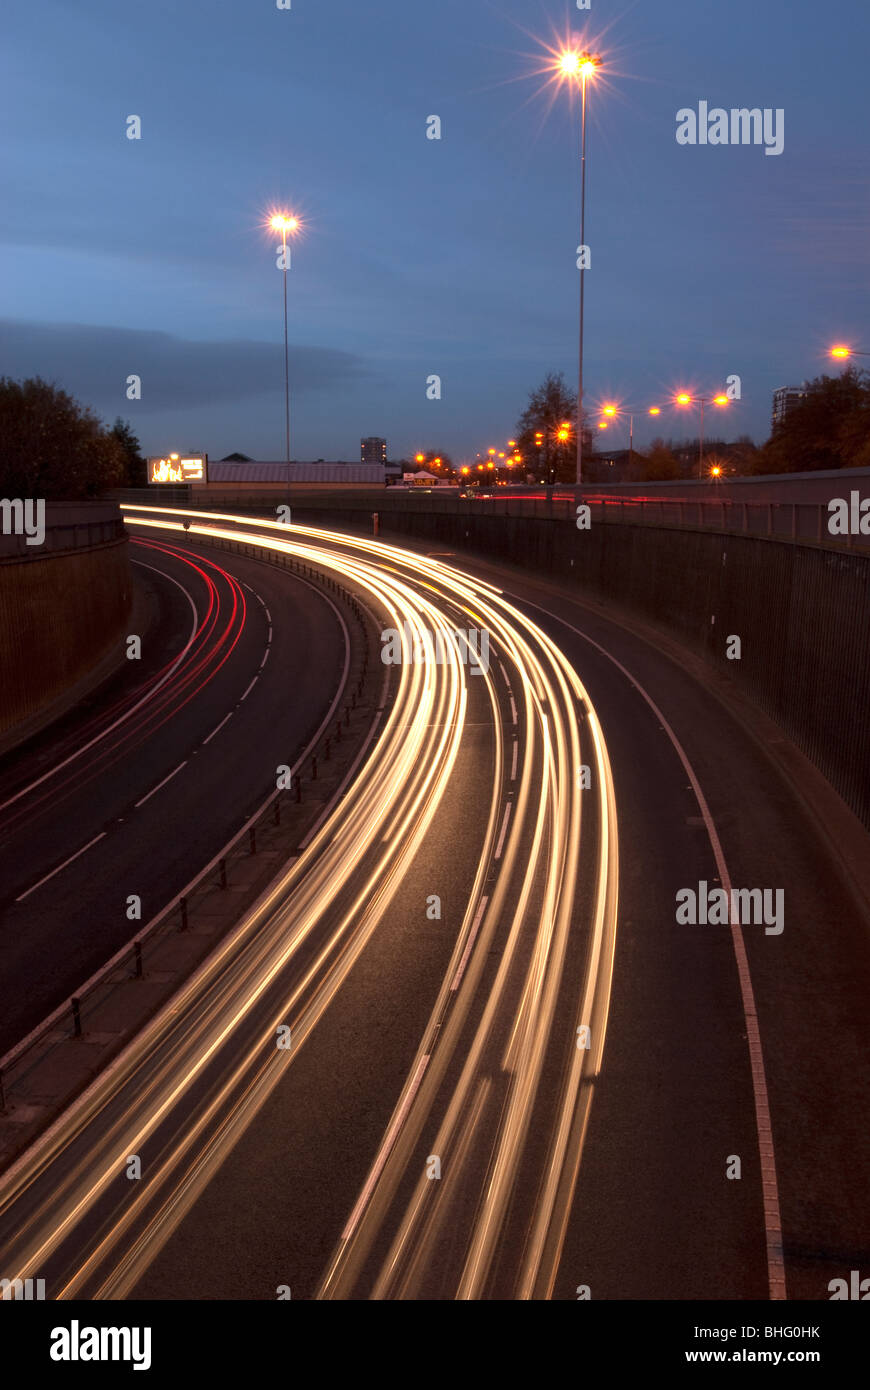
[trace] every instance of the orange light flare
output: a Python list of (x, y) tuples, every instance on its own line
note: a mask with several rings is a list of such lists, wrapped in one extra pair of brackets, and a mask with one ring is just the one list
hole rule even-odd
[(844, 360), (854, 356), (865, 358), (870, 357), (870, 352), (864, 350), (860, 350), (844, 344), (837, 344), (829, 349), (829, 354), (832, 358)]
[(713, 398), (713, 403), (718, 406), (727, 406), (729, 403), (729, 397), (725, 393), (720, 393)]
[(598, 422), (598, 427), (600, 430), (604, 430), (608, 429), (609, 425), (607, 421), (602, 420)]
[(721, 477), (722, 470), (720, 466), (716, 465), (716, 466), (711, 467), (710, 472), (711, 476), (715, 478)]
[(682, 392), (675, 397), (677, 405), (686, 406), (693, 403), (693, 397), (688, 393)]
[(578, 79), (582, 85), (595, 75), (597, 70), (601, 65), (602, 60), (600, 55), (591, 53), (585, 50), (563, 49), (558, 55), (557, 60), (554, 65), (556, 72), (562, 80), (569, 80)]
[(658, 406), (654, 406), (649, 408), (649, 412), (648, 413), (652, 416), (657, 416), (661, 414), (661, 410)]
[(270, 216), (268, 224), (271, 229), (282, 235), (282, 239), (286, 240), (287, 235), (295, 233), (300, 227), (299, 219), (295, 216), (284, 213), (276, 213)]

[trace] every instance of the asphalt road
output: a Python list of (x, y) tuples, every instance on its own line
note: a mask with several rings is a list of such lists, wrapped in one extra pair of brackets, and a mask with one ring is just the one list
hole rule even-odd
[[(122, 1077), (106, 1081), (45, 1153), (38, 1184), (22, 1173), (0, 1187), (0, 1239), (17, 1272), (47, 1274), (58, 1296), (193, 1299), (355, 1298), (576, 1298), (587, 1289), (593, 1299), (829, 1298), (828, 1282), (867, 1261), (868, 1221), (867, 937), (812, 820), (750, 734), (702, 686), (641, 638), (527, 573), (450, 556), (445, 563), (502, 589), (503, 594), (424, 559), (299, 532), (293, 544), (330, 553), (349, 583), (371, 587), (395, 618), (483, 622), (492, 633), (489, 677), (474, 679), (452, 665), (402, 668), (400, 690), (373, 756), (322, 833), (238, 932), (238, 949), (173, 1016), (162, 1016), (132, 1048)], [(784, 930), (677, 923), (676, 894), (701, 882), (784, 891)], [(121, 1174), (121, 1153), (143, 1152), (145, 1182), (133, 1185)], [(293, 1049), (279, 1057), (273, 1046), (276, 1021), (292, 1023)], [(65, 1224), (86, 1180), (89, 1208), (72, 1231)], [(590, 1049), (578, 1048), (578, 1025), (590, 1028)], [(579, 766), (590, 767), (589, 789), (578, 787)]]
[(156, 915), (225, 844), (275, 786), (276, 773), (320, 719), (342, 671), (345, 638), (328, 604), (309, 585), (253, 560), (147, 537), (132, 541), (133, 573), (141, 589), (142, 654), (67, 717), (0, 763), (0, 882), (4, 883), (0, 961), (5, 1006), (0, 1019), (0, 1053), (13, 1045), (107, 960), (138, 928), (127, 916), (127, 896), (139, 895), (143, 925)]

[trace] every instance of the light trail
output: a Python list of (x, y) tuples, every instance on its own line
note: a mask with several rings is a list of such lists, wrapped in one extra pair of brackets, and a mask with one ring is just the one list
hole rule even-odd
[[(0, 1180), (0, 1262), (9, 1277), (47, 1276), (60, 1298), (123, 1298), (130, 1292), (303, 1047), (370, 941), (430, 831), (459, 756), (469, 701), (468, 674), (454, 631), (458, 614), (488, 632), (506, 668), (508, 696), (488, 670), (471, 684), (483, 691), (492, 711), (492, 777), (483, 795), (483, 849), (448, 966), (387, 1130), (322, 1281), (320, 1297), (416, 1297), (455, 1239), (455, 1214), (476, 1194), (452, 1278), (455, 1298), (489, 1297), (493, 1268), (506, 1242), (516, 1241), (511, 1297), (549, 1296), (576, 1184), (592, 1088), (604, 1045), (616, 922), (617, 844), (612, 780), (603, 737), (579, 677), (555, 645), (493, 587), (429, 557), (323, 530), (215, 514), (125, 508), (132, 523), (159, 531), (180, 532), (180, 517), (194, 517), (184, 537), (255, 543), (337, 576), (366, 598), (402, 636), (405, 660), (397, 670), (395, 698), (367, 758), (341, 801), (224, 942), (100, 1077)], [(554, 1069), (560, 1080), (545, 1165), (535, 1167), (528, 1143), (533, 1112)], [(433, 1122), (445, 1176), (433, 1184), (422, 1171), (409, 1201), (398, 1201), (398, 1189)], [(412, 663), (404, 625), (413, 640), (431, 631), (443, 642), (444, 664)], [(567, 960), (579, 939), (585, 966), (566, 1011)], [(148, 1183), (124, 1183), (124, 1164), (131, 1153), (147, 1155)], [(594, 909), (582, 920), (576, 903), (582, 849)], [(576, 781), (583, 739), (596, 790), (585, 803)], [(582, 1053), (573, 1046), (577, 1026), (593, 1026), (594, 1047)], [(505, 760), (506, 697), (514, 726), (510, 780)], [(371, 1265), (372, 1248), (386, 1230), (390, 1252), (377, 1267)], [(292, 1050), (279, 1052), (273, 1039), (279, 1025), (291, 1026)], [(519, 1241), (511, 1218), (521, 1184), (524, 1196)], [(581, 846), (581, 802), (592, 822)], [(496, 974), (488, 980), (491, 951), (498, 950)], [(445, 1082), (452, 1064), (462, 1061), (454, 1083)]]

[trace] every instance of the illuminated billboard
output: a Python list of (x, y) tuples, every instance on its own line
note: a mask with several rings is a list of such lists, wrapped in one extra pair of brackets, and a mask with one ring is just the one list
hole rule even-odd
[(168, 483), (181, 484), (196, 482), (203, 483), (207, 482), (207, 456), (181, 457), (175, 452), (165, 458), (148, 458), (148, 484), (164, 484)]

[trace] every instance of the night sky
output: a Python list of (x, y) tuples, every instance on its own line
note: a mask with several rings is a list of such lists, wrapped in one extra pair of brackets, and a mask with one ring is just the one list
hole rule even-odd
[[(0, 374), (53, 379), (107, 419), (129, 418), (147, 454), (200, 448), (216, 459), (235, 449), (264, 460), (283, 457), (283, 319), (275, 234), (262, 227), (270, 210), (287, 209), (304, 219), (289, 278), (293, 457), (357, 459), (360, 435), (386, 435), (392, 458), (432, 445), (461, 459), (507, 440), (531, 388), (551, 369), (576, 381), (579, 214), (578, 106), (546, 69), (568, 35), (602, 53), (605, 65), (590, 91), (587, 200), (586, 387), (588, 406), (613, 397), (642, 411), (682, 386), (712, 393), (738, 372), (744, 392), (722, 432), (767, 437), (772, 389), (819, 374), (832, 341), (870, 349), (867, 73), (870, 10), (858, 0), (636, 0), (594, 0), (588, 14), (561, 0), (294, 0), (288, 12), (268, 0), (40, 0), (6, 0), (0, 80), (4, 133), (0, 228), (3, 268)], [(762, 147), (678, 146), (676, 112), (699, 104), (785, 109), (785, 152), (769, 157)], [(694, 434), (687, 416), (667, 409), (656, 426), (641, 420), (635, 438)], [(143, 400), (125, 399), (126, 374), (142, 375)], [(426, 377), (442, 376), (443, 400), (426, 400)], [(426, 140), (426, 118), (438, 114), (443, 139)], [(142, 140), (125, 138), (130, 114), (142, 118)]]

